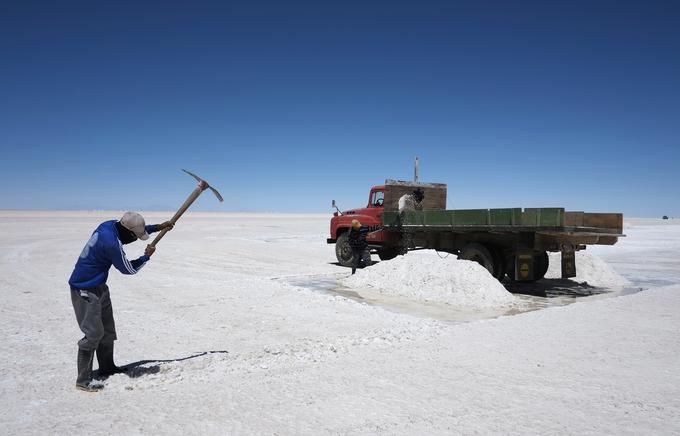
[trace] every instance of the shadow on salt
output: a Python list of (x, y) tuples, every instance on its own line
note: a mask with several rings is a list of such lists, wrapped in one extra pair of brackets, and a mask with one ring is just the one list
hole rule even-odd
[(582, 302), (633, 294), (644, 290), (639, 287), (605, 288), (589, 286), (588, 284), (566, 279), (543, 279), (533, 283), (519, 283), (508, 281), (503, 282), (504, 287), (516, 297), (516, 305), (502, 307), (479, 309), (453, 306), (443, 302), (413, 300), (403, 297), (384, 294), (371, 289), (350, 289), (344, 286), (339, 281), (347, 275), (333, 274), (334, 275), (291, 276), (274, 279), (284, 281), (291, 285), (323, 293), (341, 296), (362, 303), (381, 307), (394, 312), (454, 323), (462, 323), (505, 316), (511, 316), (552, 307), (564, 306), (577, 302)]

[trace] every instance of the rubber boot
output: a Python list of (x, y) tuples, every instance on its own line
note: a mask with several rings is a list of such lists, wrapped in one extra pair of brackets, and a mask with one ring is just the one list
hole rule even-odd
[(356, 251), (353, 251), (352, 271), (351, 275), (354, 275), (361, 261), (361, 253)]
[(114, 351), (114, 342), (104, 344), (103, 342), (99, 344), (96, 352), (99, 365), (99, 369), (98, 373), (99, 377), (107, 377), (116, 374), (125, 372), (119, 367), (115, 365), (113, 357)]
[(94, 384), (92, 378), (92, 362), (94, 355), (94, 351), (90, 351), (79, 349), (77, 357), (78, 374), (76, 382), (76, 388), (88, 392), (96, 392), (102, 389), (103, 385)]

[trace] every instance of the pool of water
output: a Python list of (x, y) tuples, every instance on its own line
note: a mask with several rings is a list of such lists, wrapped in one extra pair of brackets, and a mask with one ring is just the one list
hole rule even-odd
[(379, 306), (391, 311), (456, 323), (507, 316), (558, 306), (563, 306), (579, 301), (586, 301), (632, 294), (642, 291), (643, 287), (634, 287), (611, 289), (594, 287), (564, 279), (543, 279), (533, 283), (503, 282), (505, 288), (516, 296), (516, 302), (513, 306), (490, 309), (480, 309), (462, 308), (443, 303), (414, 300), (399, 296), (393, 296), (371, 289), (350, 289), (343, 286), (340, 281), (346, 274), (291, 276), (272, 279), (282, 281), (295, 286), (319, 292), (342, 296), (362, 303)]

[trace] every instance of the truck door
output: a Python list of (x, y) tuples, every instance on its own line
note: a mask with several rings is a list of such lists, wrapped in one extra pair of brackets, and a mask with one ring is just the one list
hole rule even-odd
[[(384, 201), (384, 190), (372, 190), (370, 194), (368, 207), (371, 215), (375, 218), (375, 222), (370, 225), (382, 225), (382, 217)], [(368, 234), (366, 238), (367, 242), (372, 243), (382, 242), (384, 239), (384, 231), (376, 231)]]

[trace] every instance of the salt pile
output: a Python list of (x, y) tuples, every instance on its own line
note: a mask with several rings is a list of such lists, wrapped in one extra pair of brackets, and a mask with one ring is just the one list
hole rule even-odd
[[(580, 283), (585, 282), (591, 286), (609, 288), (613, 288), (630, 286), (631, 282), (617, 273), (605, 262), (600, 258), (583, 250), (576, 252), (576, 268), (577, 276), (571, 279)], [(545, 277), (548, 278), (561, 278), (561, 253), (549, 253), (550, 265)]]
[(487, 308), (512, 305), (515, 299), (488, 271), (476, 262), (461, 260), (452, 255), (443, 258), (430, 250), (399, 256), (391, 261), (384, 261), (364, 269), (358, 270), (356, 274), (343, 280), (342, 285), (357, 290), (373, 290), (385, 295), (399, 296), (420, 301), (442, 303), (469, 308)]

